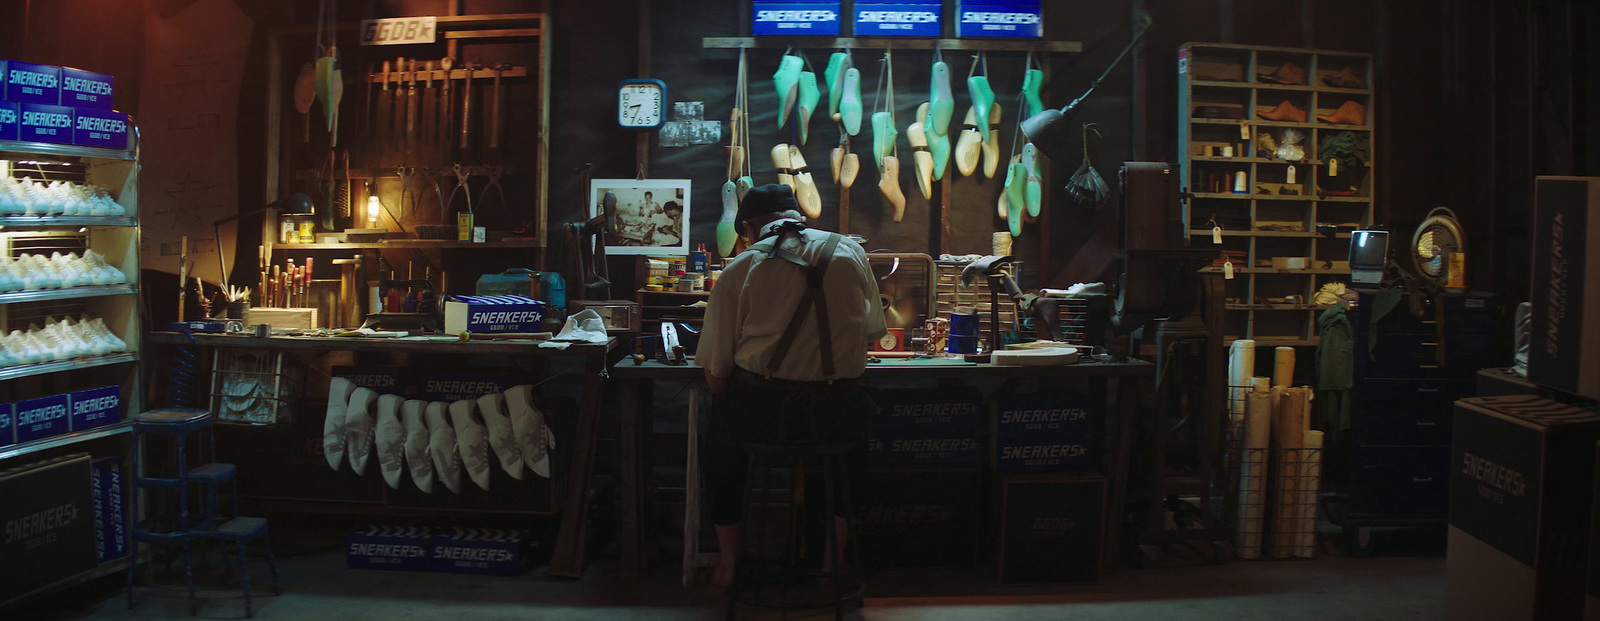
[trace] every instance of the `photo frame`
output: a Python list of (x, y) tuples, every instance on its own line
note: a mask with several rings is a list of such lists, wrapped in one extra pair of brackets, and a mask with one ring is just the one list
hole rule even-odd
[(598, 215), (606, 192), (612, 192), (617, 198), (615, 219), (605, 236), (607, 254), (615, 255), (688, 255), (689, 247), (691, 181), (687, 179), (591, 179), (589, 217)]

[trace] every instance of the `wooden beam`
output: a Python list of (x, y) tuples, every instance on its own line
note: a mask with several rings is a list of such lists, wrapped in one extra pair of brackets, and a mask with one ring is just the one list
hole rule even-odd
[[(535, 207), (538, 240), (542, 246), (548, 245), (548, 202), (549, 180), (550, 124), (551, 60), (553, 52), (552, 36), (541, 36), (540, 41), (540, 56), (538, 78), (539, 119), (536, 152), (537, 161)], [(545, 267), (546, 253), (537, 253), (536, 267), (542, 271)], [(546, 30), (553, 28), (547, 15), (541, 25)], [(587, 188), (582, 188), (582, 192), (587, 193)]]
[(543, 30), (538, 28), (528, 29), (505, 29), (445, 31), (446, 40), (465, 39), (517, 38), (529, 38), (538, 37), (543, 34)]
[(704, 37), (701, 46), (706, 49), (779, 48), (831, 49), (838, 48), (928, 50), (1005, 51), (1048, 53), (1075, 53), (1083, 51), (1083, 43), (1076, 41), (1014, 41), (959, 39), (914, 39), (880, 38), (775, 36), (771, 37)]

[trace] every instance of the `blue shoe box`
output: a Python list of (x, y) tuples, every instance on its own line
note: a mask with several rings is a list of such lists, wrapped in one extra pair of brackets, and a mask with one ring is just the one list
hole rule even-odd
[(907, 432), (917, 434), (942, 434), (970, 436), (982, 429), (986, 413), (983, 394), (975, 388), (962, 387), (950, 389), (929, 390), (917, 389), (885, 389), (874, 392), (872, 399), (880, 410), (873, 420), (874, 435), (885, 437), (896, 432)]
[(369, 569), (407, 571), (429, 571), (432, 529), (420, 527), (401, 527), (373, 526), (362, 530), (353, 531), (347, 534), (347, 567), (353, 569)]
[(859, 2), (854, 5), (853, 25), (855, 37), (882, 36), (937, 37), (942, 35), (942, 3), (937, 0), (926, 0), (921, 2), (905, 1), (894, 3)]
[(887, 466), (970, 464), (982, 462), (985, 446), (973, 433), (964, 436), (905, 434), (889, 438), (873, 438), (869, 441), (868, 460), (873, 467)]
[(70, 393), (69, 402), (71, 407), (70, 424), (70, 431), (80, 431), (120, 422), (122, 418), (121, 386), (107, 386), (98, 388)]
[(13, 102), (0, 101), (0, 140), (15, 141), (19, 140), (20, 122), (19, 105)]
[(431, 570), (436, 572), (487, 575), (514, 576), (520, 573), (526, 556), (525, 550), (527, 537), (518, 531), (499, 529), (456, 528), (436, 531), (431, 539)]
[(128, 149), (130, 118), (126, 113), (114, 111), (106, 111), (78, 108), (74, 120), (73, 143), (80, 146), (104, 148), (121, 150)]
[(120, 457), (105, 457), (92, 461), (93, 502), (96, 526), (96, 549), (98, 562), (103, 563), (128, 555), (128, 546), (125, 496), (123, 487), (122, 462)]
[(1043, 9), (1038, 0), (984, 0), (980, 2), (961, 2), (957, 4), (956, 35), (960, 38), (985, 37), (1028, 38), (1043, 38)]
[(67, 433), (70, 427), (69, 412), (69, 396), (64, 394), (17, 402), (14, 411), (17, 443), (29, 442)]
[(113, 107), (114, 76), (70, 68), (61, 68), (61, 75), (59, 105), (70, 106), (83, 110), (111, 111)]
[(752, 2), (752, 34), (756, 36), (792, 35), (838, 36), (840, 32), (840, 1), (808, 2), (769, 2), (757, 0)]
[(21, 103), (19, 107), (20, 121), (18, 137), (20, 141), (70, 145), (74, 144), (75, 109), (65, 106), (29, 103)]
[(55, 106), (61, 103), (60, 88), (62, 71), (60, 67), (15, 61), (0, 61), (0, 67), (4, 68), (3, 92), (0, 97), (8, 101), (26, 104), (39, 104)]
[(14, 411), (14, 404), (4, 404), (0, 406), (0, 448), (8, 446), (16, 443), (16, 429)]
[(332, 368), (332, 375), (350, 381), (353, 386), (367, 388), (379, 394), (392, 394), (404, 396), (405, 390), (411, 384), (409, 371), (406, 367), (393, 366), (365, 365), (363, 366), (336, 366)]
[(1089, 405), (1085, 400), (1005, 401), (996, 403), (996, 470), (1003, 475), (1017, 474), (1082, 472), (1090, 469), (1090, 443), (1092, 428)]

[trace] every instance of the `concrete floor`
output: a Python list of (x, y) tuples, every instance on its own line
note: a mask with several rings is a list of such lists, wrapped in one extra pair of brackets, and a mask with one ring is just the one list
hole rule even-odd
[[(1099, 584), (1069, 587), (999, 587), (988, 570), (918, 569), (882, 570), (869, 575), (869, 595), (864, 608), (850, 618), (873, 620), (1145, 620), (1366, 620), (1437, 619), (1442, 617), (1444, 560), (1436, 557), (1370, 558), (1325, 557), (1311, 561), (1260, 561), (1123, 571), (1103, 578)], [(723, 598), (707, 589), (680, 587), (674, 569), (660, 568), (645, 580), (623, 581), (611, 561), (593, 562), (582, 581), (548, 581), (531, 574), (515, 578), (348, 570), (339, 549), (280, 559), (284, 595), (269, 596), (270, 579), (264, 562), (252, 562), (257, 619), (415, 620), (474, 621), (497, 619), (622, 619), (677, 620), (721, 618)], [(120, 575), (86, 585), (5, 615), (10, 619), (72, 620), (153, 619), (241, 619), (244, 611), (238, 588), (224, 588), (213, 558), (212, 587), (202, 589), (200, 615), (190, 618), (182, 591), (168, 586), (139, 588), (139, 606), (128, 612)], [(832, 611), (780, 615), (741, 610), (740, 619), (828, 619)]]

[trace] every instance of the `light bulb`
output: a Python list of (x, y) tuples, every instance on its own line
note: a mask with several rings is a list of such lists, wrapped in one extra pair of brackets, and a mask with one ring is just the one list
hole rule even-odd
[(377, 195), (369, 196), (367, 208), (367, 215), (369, 222), (374, 225), (377, 223), (379, 214), (381, 208), (381, 204)]

